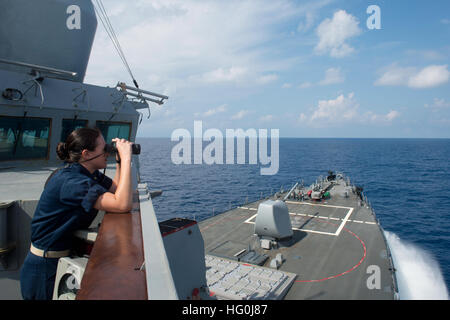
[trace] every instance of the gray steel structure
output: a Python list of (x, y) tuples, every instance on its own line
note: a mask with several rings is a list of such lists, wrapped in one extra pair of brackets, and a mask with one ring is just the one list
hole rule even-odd
[[(142, 114), (137, 110), (148, 108), (148, 101), (161, 104), (168, 97), (120, 84), (112, 88), (83, 83), (97, 23), (91, 1), (45, 0), (36, 1), (16, 0), (3, 0), (0, 7), (0, 157), (0, 205), (0, 299), (20, 299), (19, 272), (30, 245), (30, 223), (46, 180), (51, 173), (63, 163), (56, 158), (56, 146), (63, 136), (65, 122), (85, 120), (84, 125), (123, 124), (129, 126), (128, 138), (134, 142)], [(255, 244), (253, 220), (259, 201), (228, 211), (199, 223), (201, 235), (198, 245), (189, 242), (190, 250), (201, 249), (208, 256), (214, 255), (236, 260), (236, 252), (247, 253), (253, 251), (271, 258), (263, 265), (268, 267), (272, 258), (281, 252), (285, 259), (279, 269), (298, 276), (289, 291), (283, 291), (286, 299), (392, 299), (397, 297), (394, 269), (381, 227), (372, 210), (351, 191), (348, 198), (341, 196), (347, 187), (345, 180), (339, 179), (330, 189), (331, 199), (324, 203), (314, 203), (309, 200), (299, 201), (289, 198), (296, 186), (285, 196), (295, 233), (289, 243), (278, 242), (278, 247), (267, 251)], [(133, 184), (139, 196), (145, 266), (147, 294), (149, 299), (178, 299), (180, 292), (191, 292), (179, 278), (185, 271), (176, 254), (177, 246), (173, 240), (192, 234), (197, 235), (197, 225), (163, 241), (153, 207), (149, 189), (139, 181), (139, 159), (136, 155), (133, 160)], [(78, 232), (78, 237), (95, 242), (97, 226), (104, 213), (100, 213), (91, 230)], [(49, 125), (44, 128), (25, 128), (25, 122), (42, 119)], [(371, 268), (378, 268), (381, 286), (371, 280)], [(191, 265), (206, 265), (201, 253)], [(109, 164), (105, 174), (114, 176), (114, 164)]]
[[(38, 1), (6, 0), (0, 4), (0, 119), (3, 126), (0, 130), (0, 195), (0, 299), (21, 299), (19, 277), (20, 268), (30, 247), (30, 223), (47, 178), (57, 168), (63, 165), (56, 155), (56, 147), (62, 136), (64, 120), (84, 121), (86, 126), (96, 126), (100, 120), (103, 124), (119, 124), (127, 126), (129, 140), (134, 142), (142, 114), (137, 110), (148, 108), (147, 100), (161, 104), (169, 97), (138, 89), (130, 90), (119, 83), (115, 88), (87, 84), (83, 82), (97, 25), (94, 8), (90, 0), (73, 1), (63, 0), (42, 0)], [(140, 207), (144, 217), (143, 225), (145, 255), (151, 260), (144, 272), (151, 274), (147, 279), (158, 278), (157, 284), (168, 289), (162, 292), (156, 289), (149, 293), (149, 298), (172, 299), (177, 298), (164, 247), (149, 192), (145, 184), (140, 184), (138, 156), (133, 157), (133, 184), (139, 193)], [(25, 122), (43, 118), (50, 125), (44, 129), (37, 127), (27, 131), (23, 128)], [(29, 148), (30, 140), (32, 145), (46, 148), (45, 155), (37, 158), (26, 154), (34, 148)], [(111, 162), (106, 171), (107, 176), (114, 176), (115, 166)], [(25, 151), (16, 159), (12, 154), (21, 146)], [(92, 227), (97, 226), (104, 212), (100, 212)], [(7, 126), (16, 121), (20, 129)]]
[[(91, 0), (80, 0), (75, 2), (70, 0), (41, 0), (37, 1), (19, 0), (2, 0), (0, 15), (0, 37), (1, 41), (0, 52), (0, 58), (10, 60), (70, 71), (78, 73), (73, 80), (83, 82), (97, 26), (97, 21)], [(21, 69), (13, 64), (8, 66), (2, 66), (2, 69), (17, 71)]]

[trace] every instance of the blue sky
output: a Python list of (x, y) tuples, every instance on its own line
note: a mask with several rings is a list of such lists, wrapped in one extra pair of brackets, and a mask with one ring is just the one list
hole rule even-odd
[[(392, 0), (388, 1), (339, 1), (335, 0), (301, 1), (276, 0), (270, 1), (230, 0), (226, 1), (172, 0), (135, 1), (131, 4), (116, 0), (111, 0), (104, 3), (128, 61), (141, 88), (169, 95), (169, 100), (162, 107), (151, 105), (152, 116), (147, 120), (147, 110), (137, 136), (145, 137), (169, 137), (176, 128), (184, 128), (192, 132), (194, 120), (202, 120), (203, 128), (232, 129), (280, 129), (280, 137), (361, 137), (450, 138), (450, 2), (445, 0), (421, 1)], [(85, 82), (101, 85), (114, 85), (119, 81), (131, 82), (100, 22), (99, 24)], [(380, 7), (381, 29), (369, 30), (365, 22), (372, 15), (365, 12), (370, 4)]]

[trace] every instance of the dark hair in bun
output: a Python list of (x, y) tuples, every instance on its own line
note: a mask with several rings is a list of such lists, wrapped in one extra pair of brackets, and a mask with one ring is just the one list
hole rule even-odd
[(71, 162), (78, 162), (81, 158), (82, 151), (86, 149), (90, 151), (94, 151), (97, 146), (96, 143), (97, 138), (102, 134), (98, 128), (79, 128), (75, 130), (67, 137), (66, 142), (60, 142), (57, 147), (56, 151), (59, 158), (64, 161)]
[(69, 153), (67, 149), (67, 146), (65, 142), (59, 142), (57, 146), (57, 150), (56, 151), (58, 156), (61, 160), (65, 160), (69, 158)]

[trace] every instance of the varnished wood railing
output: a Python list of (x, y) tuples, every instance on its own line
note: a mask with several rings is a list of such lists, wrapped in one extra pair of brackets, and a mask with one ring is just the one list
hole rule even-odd
[(106, 213), (100, 226), (98, 234), (89, 259), (81, 284), (80, 289), (77, 295), (77, 300), (146, 300), (148, 296), (147, 294), (146, 277), (145, 271), (142, 269), (144, 258), (142, 231), (138, 193), (136, 192), (133, 198), (133, 210), (129, 213)]

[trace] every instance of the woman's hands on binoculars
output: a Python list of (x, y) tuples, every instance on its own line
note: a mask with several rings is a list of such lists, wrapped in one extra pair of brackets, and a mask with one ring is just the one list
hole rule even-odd
[(128, 212), (132, 209), (133, 199), (131, 169), (132, 143), (124, 139), (115, 138), (111, 140), (115, 143), (115, 149), (117, 149), (116, 158), (120, 156), (120, 165), (117, 166), (116, 174), (109, 192), (104, 193), (99, 196), (94, 206), (96, 209), (108, 212)]
[(131, 161), (132, 149), (132, 145), (133, 143), (128, 141), (124, 139), (115, 138), (111, 141), (115, 142), (119, 157), (120, 157), (121, 161)]

